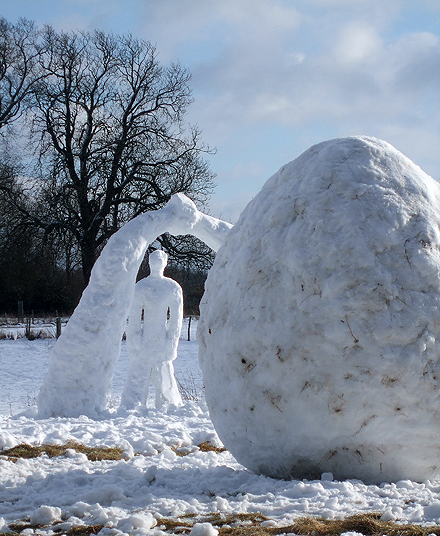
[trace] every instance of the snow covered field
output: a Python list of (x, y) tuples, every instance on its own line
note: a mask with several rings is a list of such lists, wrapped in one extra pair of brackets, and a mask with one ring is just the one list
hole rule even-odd
[[(373, 511), (382, 513), (384, 519), (423, 523), (440, 521), (440, 482), (414, 483), (407, 481), (368, 487), (359, 481), (332, 481), (331, 475), (325, 474), (318, 481), (285, 481), (254, 475), (237, 463), (229, 452), (204, 452), (196, 446), (208, 441), (220, 446), (204, 401), (186, 401), (184, 406), (167, 414), (154, 409), (118, 412), (117, 407), (128, 366), (124, 342), (113, 386), (113, 408), (106, 417), (96, 421), (85, 417), (38, 420), (34, 418), (36, 410), (32, 405), (48, 366), (49, 352), (55, 340), (0, 340), (0, 445), (4, 450), (22, 443), (39, 445), (47, 443), (62, 444), (72, 440), (91, 446), (120, 446), (124, 451), (123, 460), (90, 462), (85, 455), (70, 450), (63, 456), (50, 458), (46, 455), (33, 459), (20, 459), (15, 463), (0, 457), (0, 532), (5, 532), (11, 522), (26, 521), (38, 528), (25, 530), (25, 534), (40, 533), (52, 534), (51, 529), (66, 532), (74, 526), (104, 524), (101, 534), (162, 534), (157, 518), (216, 512), (221, 514), (260, 512), (280, 526), (306, 514), (335, 519), (357, 513)], [(201, 393), (201, 379), (197, 356), (198, 344), (181, 339), (179, 347), (179, 356), (175, 363), (176, 375), (180, 382), (196, 392)], [(213, 532), (202, 526), (201, 535), (208, 536)]]

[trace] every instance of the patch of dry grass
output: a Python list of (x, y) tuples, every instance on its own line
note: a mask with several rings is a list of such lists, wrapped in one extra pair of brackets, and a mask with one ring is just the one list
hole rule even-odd
[[(219, 530), (219, 536), (276, 536), (284, 534), (294, 534), (300, 536), (338, 536), (346, 532), (357, 532), (367, 536), (426, 536), (433, 535), (440, 536), (440, 525), (423, 526), (411, 524), (401, 524), (389, 521), (381, 521), (381, 513), (374, 513), (356, 514), (340, 520), (332, 520), (307, 516), (299, 518), (289, 526), (262, 526), (263, 521), (268, 521), (267, 517), (259, 513), (247, 513), (226, 515), (219, 513), (213, 513), (202, 516), (192, 513), (176, 518), (159, 518), (157, 528), (170, 534), (187, 536), (196, 523), (209, 522)], [(57, 523), (50, 527), (55, 533), (59, 532), (68, 536), (88, 536), (97, 535), (104, 525), (76, 526), (65, 532), (57, 531)], [(36, 528), (26, 523), (16, 523), (9, 526), (11, 533), (0, 533), (0, 536), (19, 534), (25, 529)]]
[(246, 514), (224, 515), (215, 513), (204, 516), (199, 516), (192, 514), (178, 518), (163, 518), (158, 521), (158, 525), (162, 530), (171, 534), (188, 534), (196, 522), (209, 522), (219, 530), (219, 536), (275, 536), (283, 534), (294, 534), (304, 536), (339, 536), (345, 532), (357, 532), (367, 536), (427, 536), (431, 534), (440, 536), (440, 526), (436, 525), (423, 526), (411, 524), (401, 524), (394, 522), (381, 520), (381, 513), (375, 513), (357, 514), (341, 520), (333, 520), (311, 517), (310, 516), (298, 518), (295, 522), (288, 526), (275, 527), (271, 526), (262, 526), (261, 523), (268, 520), (263, 514)]
[(10, 449), (0, 451), (1, 455), (6, 457), (10, 461), (16, 461), (21, 458), (27, 459), (40, 457), (44, 452), (50, 458), (64, 455), (68, 449), (72, 449), (77, 452), (85, 454), (90, 461), (115, 460), (120, 460), (123, 450), (117, 447), (90, 447), (71, 441), (61, 445), (46, 444), (35, 446), (25, 444), (21, 444)]
[[(57, 526), (55, 523), (52, 527), (53, 532), (62, 534), (68, 536), (89, 536), (98, 534), (104, 527), (104, 525), (85, 525), (77, 526), (73, 527), (67, 531), (57, 530)], [(42, 528), (33, 526), (28, 523), (17, 523), (9, 525), (10, 532), (4, 533), (0, 533), (0, 536), (13, 536), (20, 533), (25, 530), (33, 529), (38, 528)]]
[(159, 518), (157, 525), (161, 530), (175, 534), (185, 534), (191, 530), (195, 523), (202, 523), (209, 522), (219, 530), (221, 534), (229, 534), (229, 532), (221, 532), (229, 530), (233, 524), (235, 529), (245, 524), (255, 530), (260, 527), (260, 523), (267, 519), (264, 515), (257, 513), (253, 513), (226, 515), (218, 513), (214, 513), (203, 516), (191, 513), (177, 518)]
[[(199, 451), (206, 452), (214, 452), (218, 454), (223, 452), (227, 450), (226, 448), (222, 447), (216, 447), (209, 442), (210, 441), (206, 441), (196, 446), (201, 450)], [(194, 451), (185, 447), (178, 447), (171, 445), (172, 451), (178, 456), (184, 457), (193, 452)]]
[(206, 441), (198, 445), (198, 448), (203, 452), (210, 452), (212, 451), (216, 453), (220, 453), (225, 451), (228, 450), (224, 447), (216, 447), (209, 442), (210, 441)]
[[(103, 525), (86, 525), (84, 526), (77, 526), (72, 528), (65, 532), (66, 536), (89, 536), (98, 534), (104, 527)], [(56, 527), (54, 527), (54, 532), (57, 532)]]
[(290, 532), (307, 536), (338, 536), (345, 532), (358, 532), (367, 536), (427, 536), (430, 534), (440, 535), (440, 526), (423, 526), (412, 524), (401, 524), (394, 522), (381, 520), (381, 513), (366, 513), (353, 515), (341, 520), (330, 520), (308, 517), (299, 518), (295, 523), (288, 527), (278, 528), (269, 532), (272, 534), (279, 534)]

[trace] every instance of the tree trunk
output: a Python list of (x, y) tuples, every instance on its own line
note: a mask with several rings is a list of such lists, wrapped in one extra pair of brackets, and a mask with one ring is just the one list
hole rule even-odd
[(96, 250), (95, 241), (91, 238), (85, 239), (81, 245), (82, 270), (85, 286), (88, 285), (92, 269), (96, 259)]

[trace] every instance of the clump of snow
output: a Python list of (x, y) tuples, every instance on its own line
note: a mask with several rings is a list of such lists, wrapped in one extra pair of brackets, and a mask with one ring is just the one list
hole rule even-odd
[(357, 478), (369, 483), (409, 479), (420, 482), (440, 475), (440, 370), (438, 342), (440, 335), (440, 185), (385, 141), (360, 136), (319, 143), (279, 170), (248, 205), (218, 253), (208, 277), (199, 326), (200, 356), (211, 417), (220, 438), (238, 461), (255, 472), (274, 477), (319, 479), (323, 473), (332, 473), (336, 479)]
[(204, 523), (195, 523), (190, 532), (190, 536), (216, 536), (220, 533), (219, 532), (211, 523), (206, 522)]
[(155, 518), (149, 513), (145, 514), (134, 514), (130, 516), (126, 519), (121, 519), (117, 524), (117, 529), (125, 533), (130, 534), (134, 530), (139, 529), (148, 530), (156, 526), (157, 522)]
[(147, 248), (158, 236), (166, 232), (173, 234), (193, 234), (203, 240), (214, 249), (219, 247), (232, 226), (200, 212), (191, 200), (182, 194), (175, 194), (164, 208), (154, 212), (145, 213), (130, 221), (111, 237), (94, 266), (89, 283), (77, 307), (53, 349), (49, 369), (38, 396), (39, 417), (84, 415), (96, 417), (106, 409), (116, 362), (119, 356), (122, 336), (132, 300), (137, 273)]
[(3, 450), (11, 448), (15, 446), (15, 439), (12, 435), (5, 431), (0, 431), (0, 450)]
[(50, 525), (57, 521), (61, 519), (62, 512), (60, 508), (43, 505), (36, 509), (30, 516), (30, 523), (32, 526), (43, 525)]

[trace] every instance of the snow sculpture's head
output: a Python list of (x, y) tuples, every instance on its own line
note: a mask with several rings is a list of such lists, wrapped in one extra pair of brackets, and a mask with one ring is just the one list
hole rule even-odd
[(373, 138), (353, 137), (324, 142), (311, 148), (273, 176), (245, 209), (219, 251), (208, 277), (202, 304), (198, 335), (206, 398), (215, 428), (228, 450), (246, 467), (269, 476), (317, 479), (325, 472), (332, 472), (335, 478), (359, 478), (370, 483), (408, 479), (422, 481), (440, 476), (440, 327), (440, 185), (388, 143)]
[(149, 259), (150, 275), (154, 277), (155, 276), (162, 276), (168, 261), (168, 255), (163, 251), (159, 250), (155, 250), (149, 255)]

